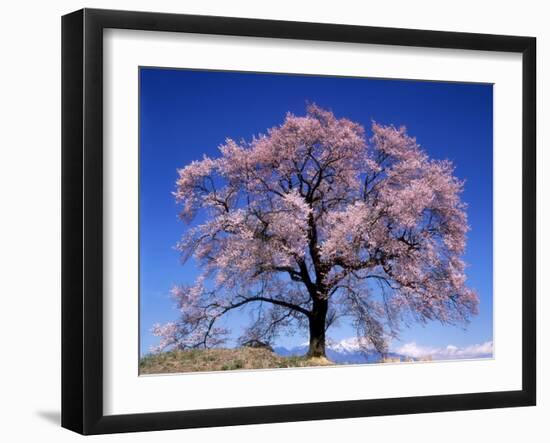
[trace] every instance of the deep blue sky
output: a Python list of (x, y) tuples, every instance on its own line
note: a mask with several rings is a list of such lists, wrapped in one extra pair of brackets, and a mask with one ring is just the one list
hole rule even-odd
[[(218, 156), (218, 146), (227, 138), (246, 139), (282, 122), (287, 111), (303, 116), (307, 102), (313, 102), (334, 112), (337, 117), (345, 117), (363, 124), (368, 131), (372, 119), (383, 124), (405, 125), (432, 158), (453, 160), (458, 178), (466, 180), (463, 198), (467, 203), (470, 227), (466, 253), (468, 284), (477, 290), (480, 297), (480, 313), (467, 328), (443, 326), (436, 323), (404, 329), (401, 338), (403, 343), (412, 341), (425, 346), (468, 345), (492, 340), (493, 323), (492, 270), (492, 106), (493, 100), (492, 85), (356, 78), (221, 72), (140, 68), (140, 348), (143, 355), (157, 339), (148, 332), (154, 323), (176, 320), (177, 314), (168, 292), (173, 284), (192, 283), (198, 272), (193, 262), (182, 265), (174, 246), (187, 227), (176, 218), (178, 210), (171, 193), (175, 188), (176, 170), (205, 155)], [(329, 335), (336, 340), (352, 336), (354, 331), (347, 327), (331, 330)], [(306, 336), (281, 337), (280, 344), (289, 346), (305, 342)], [(227, 321), (231, 327), (248, 319), (237, 313)]]

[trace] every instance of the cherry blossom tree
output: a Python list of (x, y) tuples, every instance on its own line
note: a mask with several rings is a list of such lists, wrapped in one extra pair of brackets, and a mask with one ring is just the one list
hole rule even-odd
[(220, 346), (231, 332), (220, 326), (219, 319), (229, 312), (247, 306), (254, 315), (241, 340), (260, 339), (269, 342), (286, 329), (303, 328), (309, 332), (309, 357), (325, 357), (326, 330), (336, 321), (348, 321), (357, 332), (358, 342), (383, 354), (387, 352), (388, 340), (397, 336), (403, 325), (434, 320), (447, 324), (465, 323), (477, 313), (478, 297), (466, 284), (465, 265), (462, 259), (468, 227), (465, 206), (460, 197), (464, 184), (454, 176), (451, 162), (430, 159), (405, 129), (373, 123), (369, 138), (361, 125), (310, 104), (305, 116), (286, 115), (284, 122), (247, 142), (226, 139), (217, 158), (204, 157), (178, 170), (175, 198), (181, 208), (180, 218), (190, 224), (200, 212), (202, 221), (189, 227), (178, 245), (184, 259), (194, 258), (203, 272), (193, 285), (173, 287), (172, 292), (181, 315), (177, 321), (152, 328), (161, 341), (156, 350)]

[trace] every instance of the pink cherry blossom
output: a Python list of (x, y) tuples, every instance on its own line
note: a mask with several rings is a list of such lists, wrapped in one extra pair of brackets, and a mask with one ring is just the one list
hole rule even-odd
[(248, 142), (228, 139), (219, 147), (220, 155), (216, 158), (205, 157), (180, 169), (174, 195), (183, 221), (191, 222), (199, 211), (206, 215), (205, 221), (186, 231), (178, 245), (185, 259), (193, 257), (205, 272), (192, 287), (175, 287), (172, 292), (181, 314), (179, 321), (152, 328), (161, 341), (155, 349), (219, 346), (230, 331), (218, 326), (218, 320), (232, 310), (247, 306), (256, 307), (255, 319), (242, 336), (271, 340), (285, 328), (305, 328), (310, 334), (309, 356), (325, 355), (325, 330), (339, 318), (345, 319), (355, 326), (359, 339), (385, 353), (388, 338), (397, 335), (402, 322), (436, 320), (446, 323), (466, 322), (477, 313), (478, 297), (468, 286), (462, 257), (466, 244), (467, 223), (466, 208), (460, 197), (464, 184), (454, 176), (453, 165), (448, 161), (430, 159), (404, 127), (384, 126), (374, 121), (369, 138), (362, 126), (345, 118), (336, 118), (332, 112), (310, 105), (305, 116), (287, 115), (282, 124), (254, 137)]

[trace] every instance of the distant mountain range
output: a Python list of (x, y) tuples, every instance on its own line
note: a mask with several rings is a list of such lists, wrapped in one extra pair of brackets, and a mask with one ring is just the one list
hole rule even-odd
[[(414, 361), (430, 359), (438, 360), (493, 358), (493, 341), (488, 341), (483, 343), (461, 347), (450, 345), (441, 348), (417, 346), (414, 342), (405, 344), (395, 349), (387, 354), (385, 358), (395, 361)], [(377, 363), (382, 359), (382, 355), (373, 349), (368, 349), (366, 353), (361, 347), (356, 338), (350, 338), (337, 342), (327, 342), (326, 355), (329, 360), (339, 364), (354, 364)], [(301, 356), (306, 354), (308, 349), (307, 343), (290, 348), (279, 346), (273, 348), (274, 352), (281, 356)]]
[[(382, 359), (382, 355), (375, 351), (374, 350), (365, 352), (358, 347), (347, 347), (343, 346), (339, 343), (335, 344), (328, 344), (326, 350), (326, 355), (329, 360), (339, 364), (354, 364), (377, 363)], [(274, 347), (273, 349), (275, 353), (281, 356), (302, 356), (306, 354), (308, 350), (308, 345), (302, 345), (290, 348), (282, 347)], [(391, 352), (385, 357), (393, 359), (405, 360), (407, 357), (403, 355)]]

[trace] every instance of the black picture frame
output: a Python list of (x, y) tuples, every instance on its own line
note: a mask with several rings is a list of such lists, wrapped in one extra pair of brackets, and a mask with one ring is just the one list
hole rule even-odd
[[(83, 9), (64, 16), (62, 20), (62, 426), (82, 434), (96, 434), (327, 419), (524, 406), (536, 405), (536, 58), (536, 38), (525, 37), (356, 26), (173, 14)], [(282, 404), (262, 406), (121, 415), (103, 415), (103, 339), (102, 335), (103, 203), (102, 195), (103, 159), (102, 141), (103, 135), (103, 30), (108, 28), (310, 40), (506, 52), (522, 54), (523, 77), (522, 118), (522, 206), (522, 390), (476, 393), (298, 404)]]

